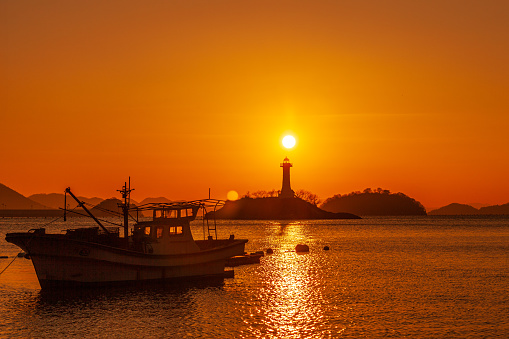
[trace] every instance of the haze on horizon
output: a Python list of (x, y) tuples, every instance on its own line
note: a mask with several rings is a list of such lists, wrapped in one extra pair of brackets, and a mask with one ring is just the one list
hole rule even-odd
[[(209, 186), (214, 197), (224, 198), (231, 189), (240, 193), (281, 187), (280, 163), (286, 155), (294, 165), (291, 176), (292, 188), (309, 190), (324, 199), (337, 194), (378, 187), (407, 194), (429, 207), (439, 207), (452, 202), (498, 204), (508, 203), (509, 87), (509, 1), (232, 1), (46, 1), (0, 1), (0, 133), (1, 151), (0, 182), (27, 196), (36, 193), (61, 192), (70, 185), (79, 196), (113, 197), (129, 175), (136, 190), (132, 197), (139, 200), (149, 196), (165, 196), (170, 199), (194, 199), (207, 197)], [(297, 146), (291, 150), (283, 149), (280, 139), (289, 132), (297, 138)]]

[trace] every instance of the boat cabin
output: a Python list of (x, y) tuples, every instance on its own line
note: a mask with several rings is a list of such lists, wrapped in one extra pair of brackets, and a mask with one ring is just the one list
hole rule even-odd
[(190, 227), (190, 221), (195, 219), (199, 209), (199, 206), (172, 204), (165, 205), (151, 206), (152, 220), (148, 221), (140, 221), (135, 224), (132, 234), (131, 249), (150, 254), (178, 254), (195, 252), (199, 249), (193, 238)]

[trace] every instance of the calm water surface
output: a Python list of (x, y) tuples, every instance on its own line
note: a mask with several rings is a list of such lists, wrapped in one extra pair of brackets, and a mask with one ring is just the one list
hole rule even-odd
[[(94, 337), (123, 338), (349, 338), (407, 337), (413, 338), (509, 338), (509, 218), (418, 217), (414, 218), (370, 218), (359, 220), (281, 222), (262, 221), (222, 222), (218, 224), (219, 238), (234, 234), (238, 238), (248, 238), (247, 251), (254, 251), (274, 248), (274, 254), (263, 257), (260, 264), (235, 268), (235, 279), (190, 284), (154, 285), (142, 288), (117, 288), (41, 293), (30, 259), (16, 259), (0, 277), (0, 337), (17, 338)], [(4, 241), (5, 233), (20, 230), (24, 231), (47, 224), (51, 219), (21, 219), (0, 219), (0, 255), (8, 255), (9, 259), (0, 259), (0, 270), (7, 266), (18, 252), (18, 248)], [(45, 227), (52, 232), (74, 227), (73, 222), (57, 222)], [(297, 254), (292, 250), (300, 242), (310, 246), (310, 254)], [(203, 239), (201, 221), (193, 225), (194, 238)], [(325, 244), (332, 250), (323, 251)]]

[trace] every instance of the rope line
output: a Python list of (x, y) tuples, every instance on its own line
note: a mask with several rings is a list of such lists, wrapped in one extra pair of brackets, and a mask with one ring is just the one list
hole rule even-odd
[(13, 260), (0, 272), (0, 276), (4, 273), (11, 264), (16, 260), (17, 256), (15, 256)]
[[(0, 272), (0, 276), (7, 270), (14, 261), (18, 258), (21, 253), (24, 253), (24, 251), (21, 251), (17, 253), (17, 254), (9, 264)], [(64, 217), (62, 216), (60, 216), (51, 221), (47, 223), (42, 225), (44, 227), (49, 225), (53, 223), (62, 218)], [(31, 236), (26, 244), (27, 247), (28, 245), (34, 237), (35, 235), (35, 231), (34, 234)]]
[[(0, 276), (8, 269), (15, 260), (19, 257), (21, 253), (24, 253), (24, 251), (20, 251), (6, 267), (0, 272)], [(83, 203), (94, 207), (95, 207), (99, 210), (106, 212), (108, 212), (113, 215), (118, 216), (119, 216), (120, 213), (112, 211), (102, 208), (91, 205), (93, 204)], [(64, 216), (60, 216), (45, 224), (41, 225), (41, 227), (45, 227), (53, 223), (62, 218)], [(67, 210), (67, 212), (75, 213), (81, 215), (85, 215), (75, 211), (74, 210), (79, 207), (79, 205), (70, 210)], [(105, 220), (101, 220), (101, 221), (112, 224), (118, 226), (123, 226), (115, 223)], [(34, 237), (35, 235), (35, 231), (34, 234), (29, 239), (25, 246), (28, 246), (31, 241)], [(136, 220), (133, 216), (129, 215), (129, 216), (132, 220), (136, 221)], [(28, 255), (30, 255), (29, 252)]]

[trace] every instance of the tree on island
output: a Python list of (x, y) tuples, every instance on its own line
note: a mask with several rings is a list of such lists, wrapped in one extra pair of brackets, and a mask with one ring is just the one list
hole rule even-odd
[(249, 191), (244, 195), (240, 198), (259, 198), (276, 197), (278, 196), (280, 191), (278, 190), (273, 189), (269, 191), (261, 190), (260, 190), (250, 193)]
[(321, 207), (324, 210), (332, 212), (346, 212), (358, 215), (374, 215), (378, 216), (389, 215), (426, 215), (426, 210), (422, 204), (402, 193), (392, 193), (388, 190), (378, 188), (374, 190), (367, 188), (363, 192), (357, 191), (343, 195), (339, 194), (325, 200)]
[[(296, 191), (295, 192), (295, 198), (299, 198), (312, 204), (316, 206), (323, 201), (315, 194), (311, 192), (306, 190), (301, 189)], [(269, 191), (260, 190), (252, 193), (248, 192), (241, 198), (259, 198), (278, 197), (280, 192), (279, 190), (273, 189)]]
[(246, 220), (305, 220), (328, 219), (359, 219), (359, 217), (350, 213), (336, 213), (325, 211), (310, 203), (299, 198), (260, 197), (254, 198), (252, 193), (249, 197), (245, 196), (243, 198), (233, 201), (227, 201), (223, 207), (218, 210), (207, 213), (207, 218)]
[(304, 190), (302, 189), (295, 191), (295, 197), (299, 198), (312, 204), (316, 206), (322, 202), (322, 200), (315, 194), (309, 191)]

